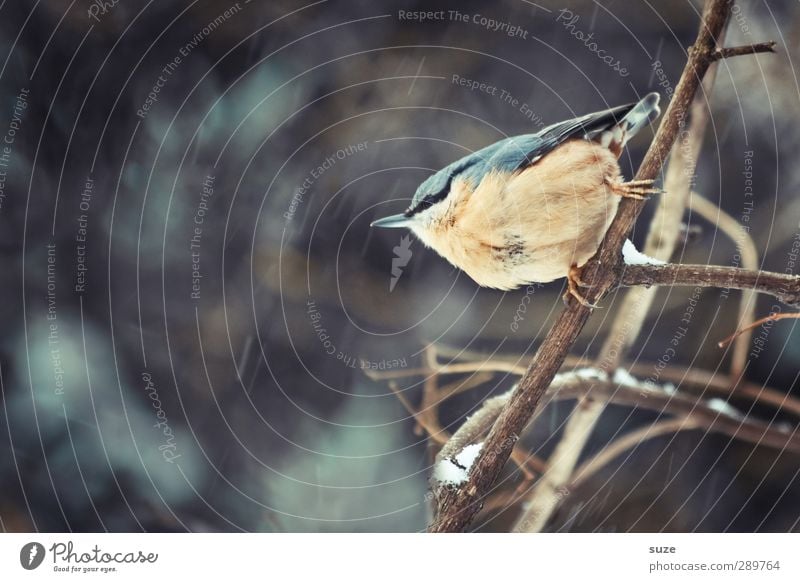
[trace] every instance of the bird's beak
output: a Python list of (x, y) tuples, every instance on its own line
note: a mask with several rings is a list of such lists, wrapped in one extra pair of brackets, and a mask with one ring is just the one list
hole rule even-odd
[(400, 228), (407, 227), (411, 223), (412, 219), (403, 214), (399, 214), (382, 218), (371, 223), (370, 227), (395, 228)]

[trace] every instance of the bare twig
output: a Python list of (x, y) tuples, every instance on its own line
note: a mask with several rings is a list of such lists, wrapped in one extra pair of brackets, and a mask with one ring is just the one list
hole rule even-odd
[(394, 381), (389, 381), (389, 387), (404, 407), (412, 416), (422, 428), (426, 431), (430, 438), (440, 445), (444, 445), (448, 442), (450, 435), (438, 426), (438, 422), (434, 425), (428, 424), (427, 416), (420, 414), (408, 400), (401, 390), (398, 389)]
[(724, 348), (732, 341), (742, 334), (748, 331), (765, 324), (765, 323), (785, 319), (800, 319), (800, 313), (796, 312), (792, 313), (774, 313), (766, 317), (757, 320), (745, 327), (738, 330), (732, 335), (718, 343), (719, 347)]
[(720, 48), (712, 53), (712, 59), (716, 60), (728, 58), (745, 55), (753, 55), (757, 53), (775, 53), (776, 41), (768, 41), (749, 45)]
[(753, 291), (771, 295), (788, 305), (796, 306), (800, 305), (800, 277), (765, 271), (757, 271), (725, 266), (668, 264), (664, 265), (627, 265), (619, 283), (624, 286), (651, 285), (689, 286), (728, 288)]
[[(438, 415), (438, 404), (444, 399), (440, 397), (438, 385), (438, 375), (434, 374), (430, 374), (425, 378), (421, 403), (418, 417), (425, 420), (425, 425), (434, 428), (436, 432), (441, 432), (442, 428), (439, 422)], [(437, 364), (436, 346), (430, 345), (425, 350), (424, 354), (426, 363), (429, 368), (435, 368)]]

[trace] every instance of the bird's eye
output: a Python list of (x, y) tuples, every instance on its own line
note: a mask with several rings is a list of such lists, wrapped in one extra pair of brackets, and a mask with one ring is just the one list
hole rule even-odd
[(407, 210), (404, 212), (405, 216), (410, 217), (416, 214), (426, 210), (432, 206), (433, 202), (428, 199), (424, 199), (415, 205), (409, 206)]

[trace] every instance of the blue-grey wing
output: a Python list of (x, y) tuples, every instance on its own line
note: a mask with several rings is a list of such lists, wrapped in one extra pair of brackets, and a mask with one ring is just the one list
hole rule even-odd
[[(529, 166), (567, 140), (578, 137), (592, 138), (622, 122), (625, 117), (638, 105), (634, 103), (589, 114), (548, 126), (537, 133), (510, 137), (499, 141), (456, 161), (429, 177), (417, 190), (409, 207), (405, 214), (409, 216), (444, 198), (449, 190), (452, 181), (456, 175), (477, 185), (490, 170), (514, 172)], [(652, 111), (657, 114), (658, 95), (652, 93), (638, 104), (644, 111), (636, 123), (640, 125), (650, 119)]]
[(529, 166), (567, 140), (579, 137), (591, 138), (621, 122), (625, 117), (637, 104), (634, 103), (586, 115), (581, 117), (560, 122), (547, 127), (535, 134), (522, 135), (508, 138), (494, 145), (499, 147), (491, 153), (488, 164), (492, 167), (511, 172), (519, 170)]

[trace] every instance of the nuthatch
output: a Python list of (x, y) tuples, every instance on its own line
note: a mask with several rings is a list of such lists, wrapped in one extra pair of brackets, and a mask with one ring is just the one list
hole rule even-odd
[(454, 162), (426, 179), (418, 188), (405, 213), (376, 220), (371, 226), (394, 228), (408, 227), (428, 246), (469, 275), (481, 286), (507, 290), (535, 282), (547, 282), (567, 276), (568, 284), (565, 300), (571, 295), (584, 305), (589, 305), (579, 292), (581, 267), (594, 255), (614, 216), (621, 196), (641, 199), (660, 190), (653, 188), (653, 180), (623, 182), (618, 159), (627, 141), (659, 115), (659, 93), (650, 93), (638, 102), (590, 114), (551, 125), (534, 134), (506, 138)]

